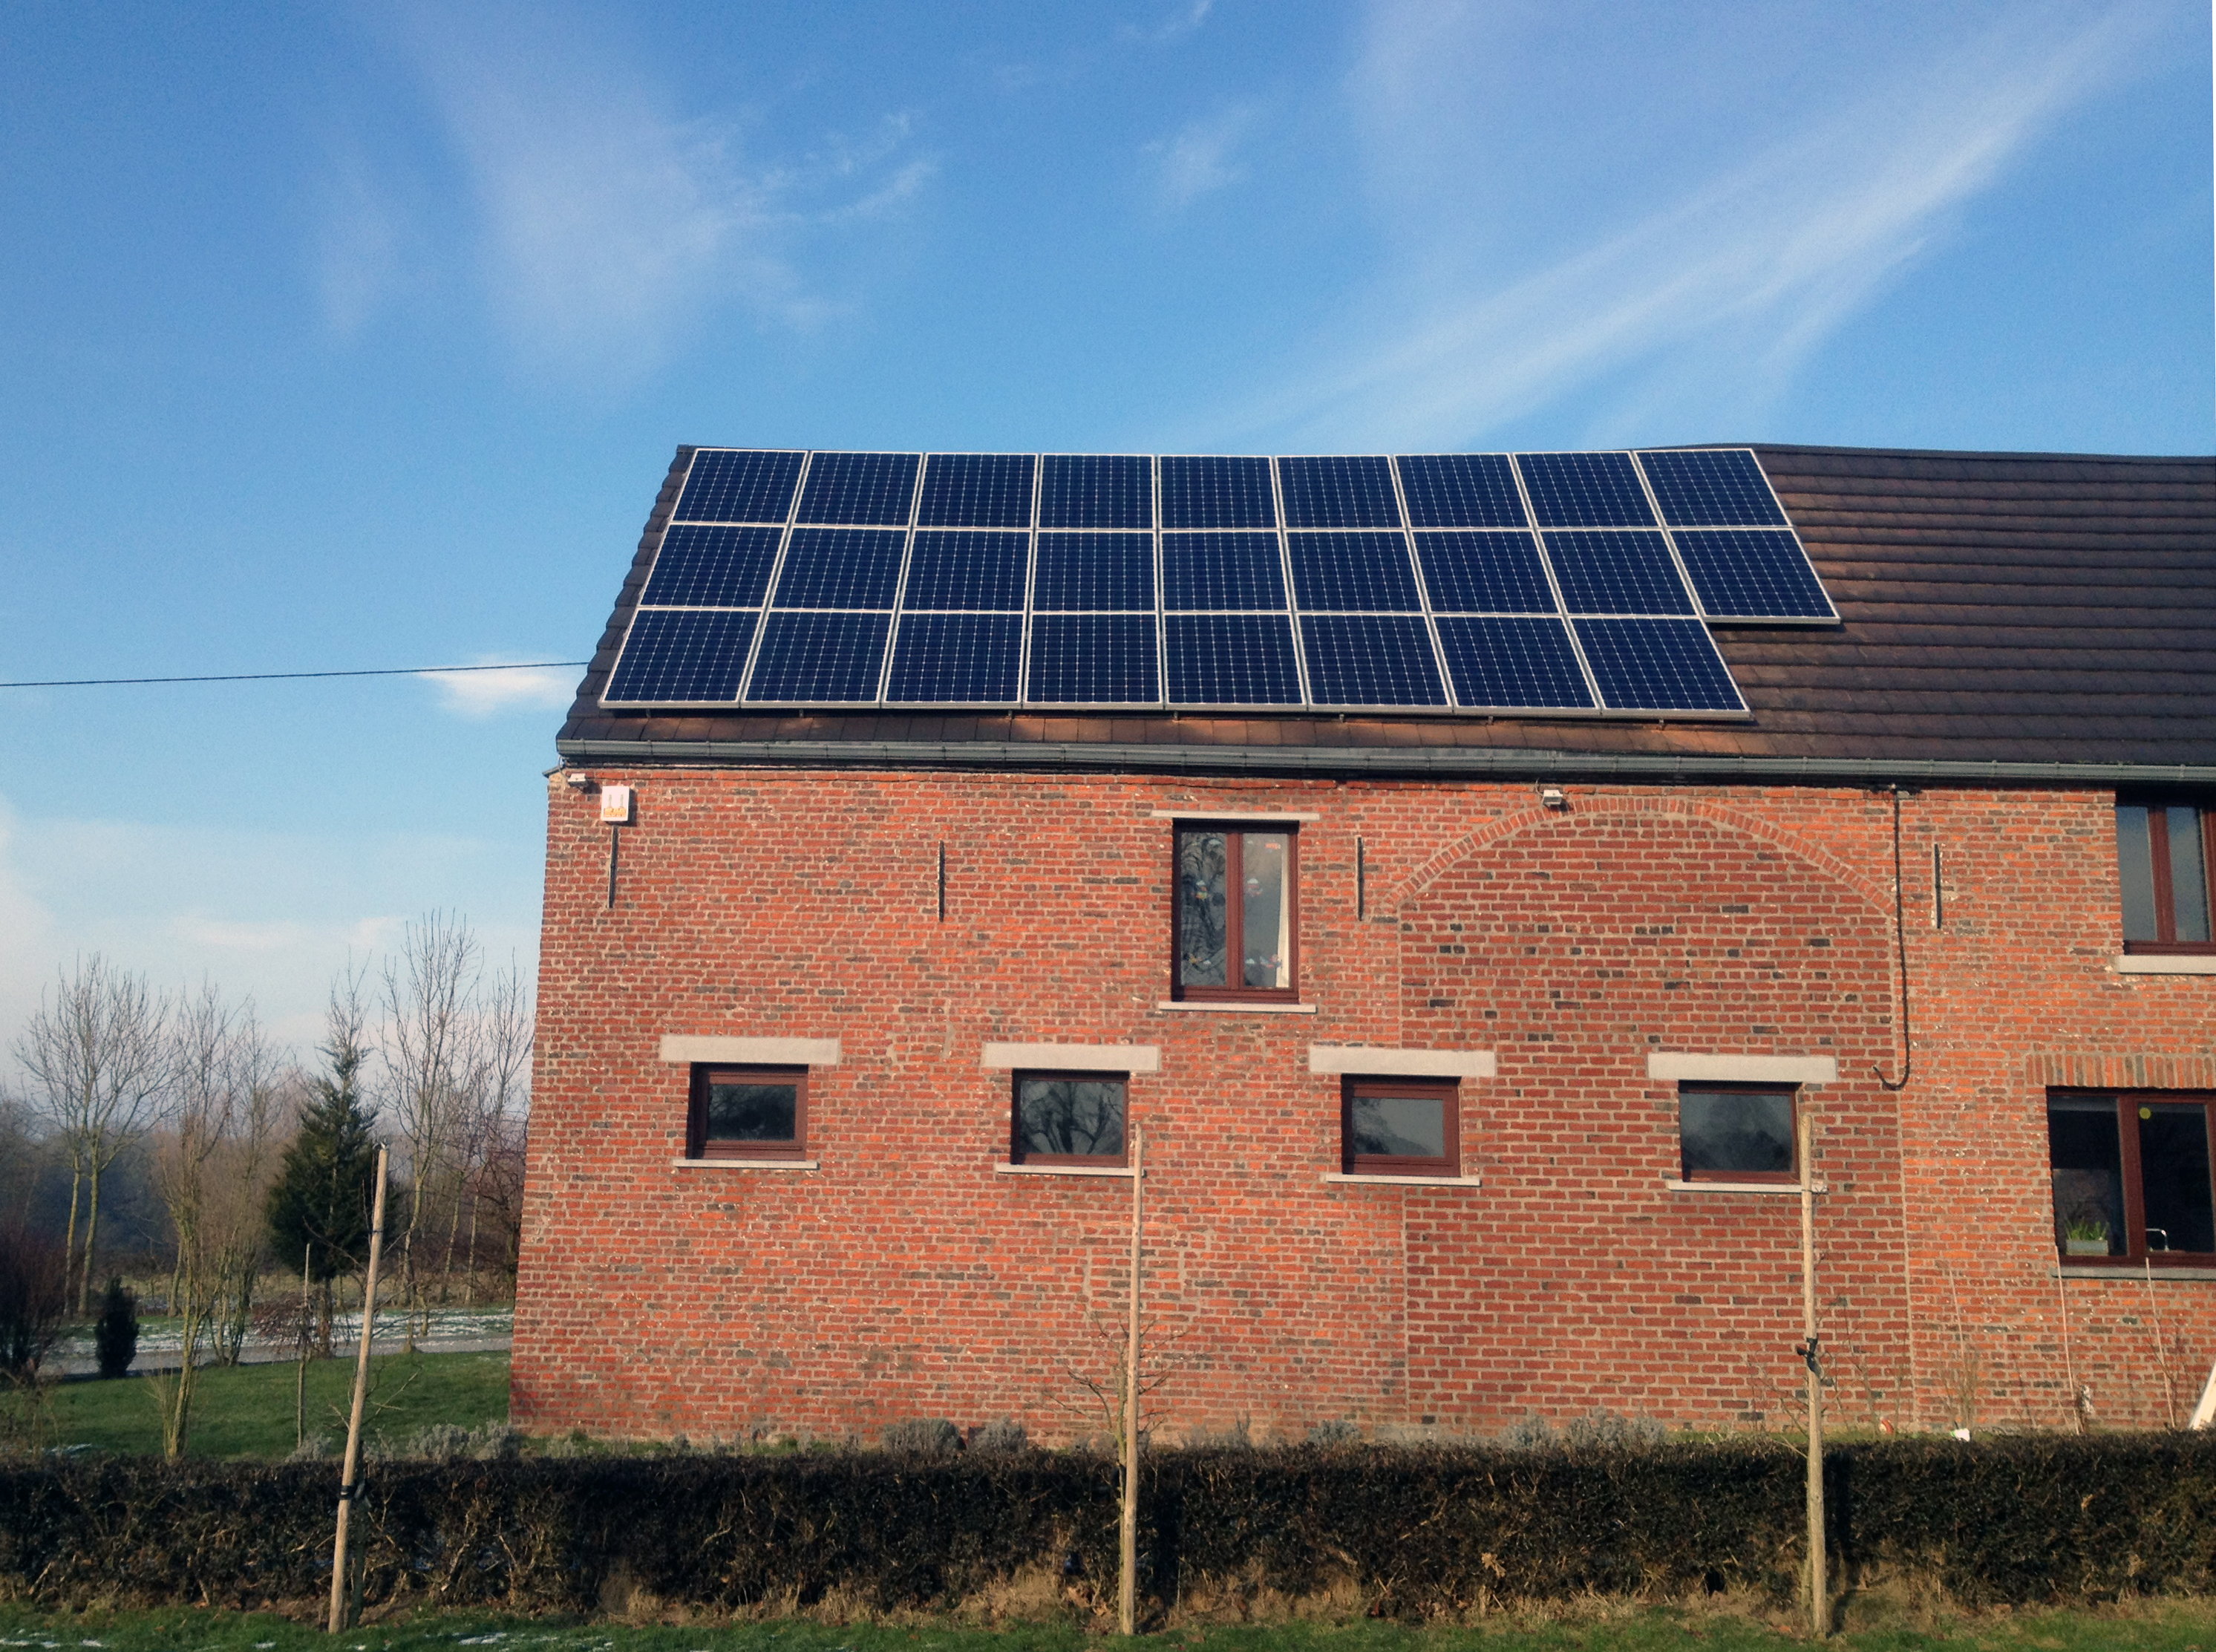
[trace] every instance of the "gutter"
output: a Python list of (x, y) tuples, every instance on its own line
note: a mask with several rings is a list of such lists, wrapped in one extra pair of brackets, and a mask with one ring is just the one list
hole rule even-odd
[(732, 742), (563, 739), (555, 745), (565, 764), (612, 763), (693, 767), (1099, 771), (1333, 777), (1526, 778), (1794, 781), (1863, 784), (1904, 780), (1979, 782), (2040, 781), (2096, 786), (2216, 785), (2216, 765), (2046, 762), (1900, 758), (1826, 758), (1707, 754), (1595, 753), (1505, 748), (1450, 749), (1289, 746), (1185, 746), (1131, 743), (819, 741)]

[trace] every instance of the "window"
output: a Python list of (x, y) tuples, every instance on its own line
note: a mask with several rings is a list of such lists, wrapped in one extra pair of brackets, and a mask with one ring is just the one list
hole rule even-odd
[(1126, 1079), (1093, 1072), (1019, 1074), (1015, 1078), (1011, 1158), (1015, 1163), (1121, 1166), (1125, 1162)]
[(2115, 809), (2119, 873), (2122, 898), (2125, 946), (2127, 953), (2216, 953), (2212, 940), (2207, 877), (2211, 830), (2216, 812), (2189, 804), (2119, 801)]
[(1290, 1001), (1296, 998), (1296, 837), (1291, 829), (1258, 831), (1201, 824), (1176, 829), (1173, 927), (1173, 996), (1197, 1001)]
[(1795, 1184), (1799, 1180), (1796, 1150), (1796, 1089), (1791, 1087), (1703, 1083), (1680, 1085), (1679, 1104), (1682, 1174), (1685, 1181)]
[(1460, 1174), (1457, 1087), (1452, 1081), (1416, 1078), (1347, 1077), (1343, 1087), (1342, 1168), (1347, 1174), (1454, 1176)]
[(2212, 1202), (2209, 1099), (2168, 1093), (2053, 1092), (2048, 1098), (2048, 1120), (2055, 1242), (2065, 1261), (2121, 1261), (2137, 1264), (2188, 1261), (2204, 1266), (2216, 1261), (2216, 1203)]
[(802, 1159), (805, 1150), (807, 1069), (701, 1064), (692, 1066), (687, 1156), (699, 1159)]

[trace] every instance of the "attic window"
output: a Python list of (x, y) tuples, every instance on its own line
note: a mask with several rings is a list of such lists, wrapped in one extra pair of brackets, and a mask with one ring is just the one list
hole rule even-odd
[(2126, 953), (2199, 954), (2216, 952), (2213, 941), (2207, 870), (2211, 860), (2211, 833), (2216, 813), (2196, 804), (2119, 800), (2115, 810), (2118, 862)]

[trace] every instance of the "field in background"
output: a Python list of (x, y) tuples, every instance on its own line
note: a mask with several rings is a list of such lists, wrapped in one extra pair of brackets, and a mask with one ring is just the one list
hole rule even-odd
[[(434, 1422), (471, 1427), (508, 1417), (508, 1359), (505, 1353), (434, 1353), (372, 1358), (364, 1438), (396, 1446)], [(288, 1362), (202, 1370), (196, 1391), (189, 1455), (284, 1458), (295, 1450), (295, 1364)], [(153, 1454), (161, 1451), (161, 1433), (152, 1388), (144, 1378), (59, 1383), (47, 1390), (42, 1429), (48, 1442), (63, 1449), (80, 1445), (116, 1453)], [(354, 1367), (352, 1359), (311, 1360), (307, 1369), (307, 1432), (342, 1447)]]

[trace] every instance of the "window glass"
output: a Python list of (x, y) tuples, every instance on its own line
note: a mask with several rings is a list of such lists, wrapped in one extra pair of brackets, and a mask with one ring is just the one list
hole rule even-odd
[(2048, 1114), (2054, 1217), (2058, 1245), (2066, 1255), (2120, 1255), (2127, 1253), (2122, 1162), (2116, 1104), (2112, 1097), (2050, 1101)]
[(1794, 1109), (1793, 1091), (1681, 1090), (1679, 1098), (1683, 1174), (1686, 1180), (1739, 1176), (1791, 1176), (1794, 1171)]
[(798, 1105), (798, 1085), (791, 1082), (757, 1082), (717, 1077), (709, 1082), (705, 1114), (705, 1140), (709, 1143), (791, 1143), (795, 1138)]
[(2216, 1211), (2212, 1211), (2209, 1155), (2206, 1110), (2201, 1103), (2142, 1102), (2138, 1106), (2139, 1155), (2147, 1247), (2154, 1251), (2216, 1252)]
[(2171, 903), (2175, 928), (2174, 940), (2180, 943), (2205, 942), (2210, 940), (2209, 913), (2203, 860), (2201, 811), (2193, 805), (2171, 805), (2165, 809)]
[(692, 1157), (797, 1159), (804, 1153), (807, 1117), (806, 1069), (700, 1064), (692, 1068), (686, 1151)]
[(1289, 881), (1286, 875), (1290, 837), (1285, 834), (1241, 833), (1243, 984), (1253, 988), (1283, 988), (1290, 985), (1290, 965), (1285, 943), (1290, 930)]
[(1297, 993), (1297, 835), (1290, 830), (1250, 832), (1197, 825), (1176, 830), (1173, 907), (1173, 993), (1181, 997), (1234, 1001), (1253, 998), (1292, 999)]
[(1226, 898), (1228, 835), (1219, 832), (1186, 832), (1179, 834), (1178, 924), (1179, 982), (1185, 986), (1226, 986), (1226, 946), (1229, 911)]
[(2160, 939), (2156, 903), (2153, 866), (2149, 834), (2149, 811), (2141, 805), (2119, 804), (2115, 811), (2119, 870), (2124, 915), (2124, 934), (2127, 941), (2155, 941)]
[(1024, 1076), (1017, 1079), (1013, 1143), (1017, 1158), (1122, 1159), (1124, 1154), (1125, 1082), (1120, 1078), (1090, 1078)]
[(1452, 1080), (1352, 1076), (1345, 1081), (1342, 1100), (1342, 1169), (1351, 1174), (1452, 1176), (1461, 1174), (1457, 1087)]
[(1357, 1157), (1376, 1156), (1439, 1159), (1446, 1153), (1446, 1101), (1438, 1095), (1364, 1094), (1356, 1096), (1351, 1105), (1352, 1151)]

